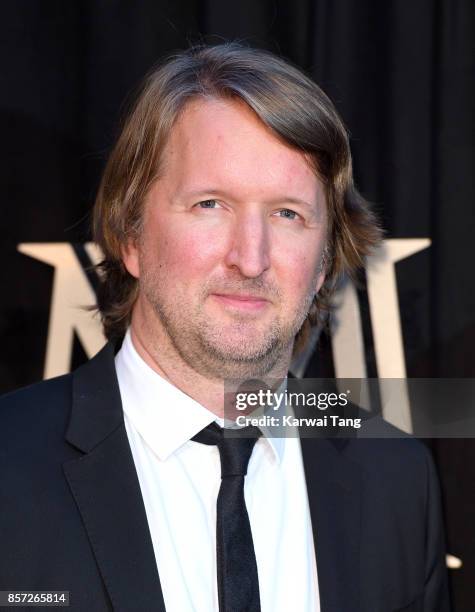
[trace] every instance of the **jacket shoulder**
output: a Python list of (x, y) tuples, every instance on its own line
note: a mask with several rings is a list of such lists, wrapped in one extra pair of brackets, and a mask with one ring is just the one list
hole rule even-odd
[(386, 422), (373, 424), (381, 435), (365, 438), (351, 439), (343, 451), (344, 455), (353, 462), (359, 465), (366, 484), (369, 488), (374, 488), (381, 500), (386, 495), (393, 500), (393, 508), (403, 500), (410, 500), (415, 503), (419, 502), (421, 511), (427, 502), (427, 495), (439, 496), (437, 475), (431, 450), (425, 443), (411, 435), (397, 429)]
[(41, 440), (43, 444), (53, 432), (64, 433), (70, 413), (72, 397), (72, 377), (70, 373), (62, 376), (36, 383), (4, 395), (0, 397), (0, 446), (3, 450), (11, 448), (12, 443), (22, 441), (21, 447), (27, 444), (34, 446)]
[(347, 451), (353, 459), (363, 464), (377, 468), (385, 467), (392, 469), (413, 468), (418, 465), (424, 466), (431, 458), (431, 452), (423, 442), (412, 435), (399, 429), (378, 416), (367, 419), (363, 424), (360, 435), (348, 445)]
[(43, 401), (48, 402), (57, 400), (65, 397), (65, 393), (70, 395), (71, 385), (71, 374), (67, 374), (32, 384), (10, 392), (0, 396), (0, 410), (2, 415), (6, 411), (14, 407), (19, 408), (31, 406), (38, 406), (39, 402)]

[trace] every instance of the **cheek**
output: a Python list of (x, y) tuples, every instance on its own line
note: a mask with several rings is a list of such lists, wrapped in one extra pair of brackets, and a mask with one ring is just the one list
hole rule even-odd
[(280, 286), (289, 299), (297, 302), (302, 296), (312, 289), (316, 279), (316, 274), (318, 267), (318, 254), (313, 244), (305, 248), (297, 244), (293, 247), (288, 245), (281, 245), (278, 258), (274, 258), (275, 263), (276, 273)]
[(187, 227), (183, 224), (177, 224), (168, 231), (162, 234), (156, 245), (156, 251), (159, 261), (166, 266), (167, 270), (170, 274), (176, 273), (176, 278), (190, 277), (194, 271), (206, 270), (214, 267), (219, 260), (223, 247), (223, 241), (218, 232), (206, 232), (205, 236), (202, 229), (197, 227)]
[(315, 275), (310, 272), (307, 268), (306, 260), (296, 259), (283, 283), (283, 287), (290, 300), (297, 302), (301, 299), (303, 295), (307, 295), (309, 291), (313, 287)]

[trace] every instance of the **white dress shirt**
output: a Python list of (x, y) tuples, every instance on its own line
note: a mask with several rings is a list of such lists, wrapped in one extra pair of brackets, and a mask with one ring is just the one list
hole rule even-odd
[[(216, 502), (221, 480), (219, 451), (217, 447), (194, 442), (189, 439), (217, 418), (214, 414), (152, 370), (136, 352), (129, 330), (115, 360), (124, 413), (125, 425), (141, 489), (167, 612), (218, 612), (216, 557)], [(250, 521), (257, 564), (262, 612), (320, 612), (316, 565), (311, 522), (299, 438), (261, 437), (256, 443), (249, 464), (245, 484), (245, 499)]]

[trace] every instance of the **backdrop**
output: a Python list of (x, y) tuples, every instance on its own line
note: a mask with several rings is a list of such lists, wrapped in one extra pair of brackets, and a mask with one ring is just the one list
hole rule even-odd
[[(350, 130), (357, 185), (381, 214), (388, 239), (428, 238), (431, 245), (400, 261), (395, 267), (405, 366), (408, 377), (473, 377), (475, 373), (475, 301), (473, 275), (475, 232), (474, 129), (471, 116), (475, 103), (475, 4), (470, 0), (272, 0), (242, 0), (238, 3), (208, 0), (166, 2), (158, 0), (3, 1), (0, 10), (0, 112), (1, 154), (0, 177), (3, 222), (0, 328), (1, 339), (0, 390), (5, 391), (40, 380), (45, 371), (50, 320), (60, 273), (56, 265), (58, 253), (86, 268), (94, 254), (81, 246), (89, 240), (89, 213), (103, 165), (117, 130), (117, 121), (127, 95), (162, 55), (193, 43), (240, 39), (282, 54), (309, 72), (332, 98)], [(438, 440), (432, 443), (440, 474), (445, 508), (449, 552), (463, 563), (450, 571), (455, 611), (475, 609), (475, 531), (471, 526), (475, 511), (475, 443), (473, 439)], [(371, 325), (365, 327), (366, 364), (370, 375), (379, 375)], [(331, 354), (325, 337), (307, 365), (307, 372), (316, 372)], [(84, 337), (75, 336), (71, 364), (75, 365), (86, 358)], [(360, 291), (359, 302), (363, 318), (369, 318), (367, 298)], [(50, 243), (60, 243), (71, 251), (43, 250)]]

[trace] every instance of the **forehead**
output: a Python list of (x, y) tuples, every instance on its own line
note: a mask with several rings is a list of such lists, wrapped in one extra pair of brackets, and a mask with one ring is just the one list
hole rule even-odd
[(214, 187), (232, 192), (236, 199), (289, 196), (302, 198), (312, 201), (317, 199), (322, 186), (314, 171), (303, 153), (281, 141), (274, 134), (244, 102), (235, 100), (209, 99), (196, 99), (187, 104), (172, 129), (163, 156), (161, 177), (177, 189), (196, 190)]

